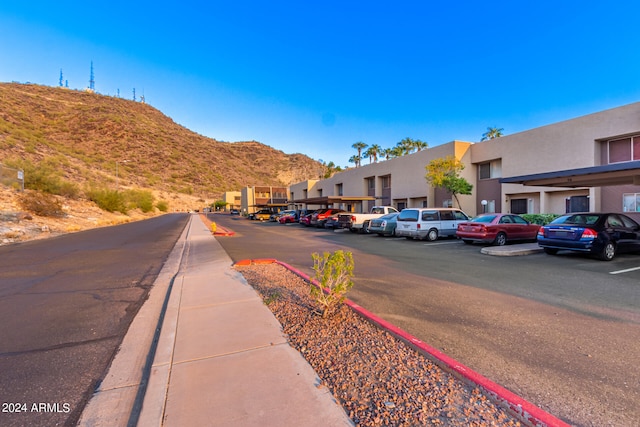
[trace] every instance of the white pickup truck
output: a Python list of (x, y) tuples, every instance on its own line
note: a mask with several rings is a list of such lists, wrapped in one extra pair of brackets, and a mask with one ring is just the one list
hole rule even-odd
[(338, 219), (340, 228), (347, 228), (353, 232), (367, 232), (370, 221), (374, 219), (390, 213), (399, 212), (394, 207), (388, 206), (374, 206), (369, 213), (350, 213), (340, 214)]

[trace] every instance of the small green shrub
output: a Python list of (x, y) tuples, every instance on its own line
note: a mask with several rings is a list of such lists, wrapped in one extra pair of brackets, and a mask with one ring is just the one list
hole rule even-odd
[(19, 202), (22, 208), (35, 214), (40, 216), (51, 217), (62, 217), (65, 215), (62, 207), (62, 203), (53, 195), (37, 191), (27, 191), (20, 197)]
[(124, 193), (124, 197), (127, 202), (129, 207), (133, 209), (138, 208), (145, 213), (151, 212), (153, 209), (153, 205), (154, 199), (153, 195), (150, 191), (146, 190), (126, 190)]
[(522, 214), (521, 216), (526, 220), (534, 224), (545, 225), (549, 223), (560, 216), (556, 214)]
[(101, 189), (92, 189), (87, 192), (88, 199), (96, 203), (101, 209), (110, 212), (120, 212), (127, 215), (127, 206), (124, 194), (115, 190)]
[(315, 278), (321, 284), (320, 288), (313, 284), (311, 286), (310, 291), (315, 300), (321, 307), (322, 317), (326, 317), (334, 308), (346, 298), (346, 294), (353, 286), (352, 280), (354, 268), (354, 260), (351, 252), (339, 250), (333, 253), (325, 252), (321, 255), (317, 253), (312, 253), (312, 258), (314, 262), (313, 270), (315, 271)]
[(162, 200), (157, 202), (156, 207), (159, 211), (163, 212), (167, 212), (168, 210), (168, 204), (166, 201)]

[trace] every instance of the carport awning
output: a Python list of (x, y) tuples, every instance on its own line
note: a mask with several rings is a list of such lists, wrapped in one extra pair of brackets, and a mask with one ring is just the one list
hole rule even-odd
[(605, 165), (552, 172), (543, 173), (510, 177), (500, 179), (500, 183), (504, 184), (509, 183), (521, 184), (531, 186), (568, 187), (568, 188), (612, 186), (619, 185), (640, 185), (640, 161), (633, 161), (629, 162), (619, 163)]
[(292, 203), (302, 203), (310, 205), (327, 205), (335, 203), (343, 203), (365, 201), (372, 201), (376, 200), (375, 197), (367, 196), (354, 197), (346, 196), (323, 196), (321, 197), (317, 197), (301, 199), (293, 200)]

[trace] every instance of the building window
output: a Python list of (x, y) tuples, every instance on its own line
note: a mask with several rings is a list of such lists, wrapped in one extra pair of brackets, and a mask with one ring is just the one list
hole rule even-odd
[(635, 160), (640, 160), (640, 136), (633, 136), (635, 137), (630, 137), (613, 140), (608, 140), (608, 163), (617, 163)]
[(482, 213), (495, 213), (495, 204), (496, 206), (495, 200), (483, 200), (481, 201), (482, 209)]
[(375, 190), (375, 178), (366, 178), (367, 184), (368, 191), (369, 190)]
[(640, 193), (624, 193), (623, 196), (623, 212), (640, 212)]
[(338, 196), (343, 196), (343, 185), (341, 182), (340, 184), (336, 184), (336, 192)]
[(382, 176), (381, 179), (382, 187), (383, 189), (387, 189), (391, 188), (391, 175), (386, 175), (388, 176)]
[(527, 199), (512, 199), (510, 200), (511, 208), (511, 213), (516, 214), (525, 214), (527, 213), (528, 203)]
[(488, 162), (478, 164), (479, 178), (480, 180), (488, 179), (501, 178), (501, 160), (499, 159)]

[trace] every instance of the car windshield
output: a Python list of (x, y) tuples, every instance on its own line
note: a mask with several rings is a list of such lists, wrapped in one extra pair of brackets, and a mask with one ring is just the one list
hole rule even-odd
[(562, 216), (552, 221), (550, 224), (564, 225), (568, 225), (589, 226), (594, 225), (599, 219), (601, 215), (593, 214), (574, 214)]
[(496, 215), (480, 215), (471, 219), (471, 222), (484, 223), (491, 223), (496, 217)]

